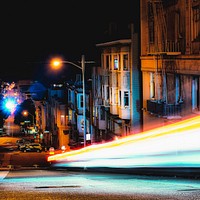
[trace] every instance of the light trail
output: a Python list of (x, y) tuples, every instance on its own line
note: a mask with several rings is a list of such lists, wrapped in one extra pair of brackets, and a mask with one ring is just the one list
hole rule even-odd
[(110, 142), (102, 144), (93, 145), (77, 150), (51, 156), (49, 156), (47, 160), (52, 163), (53, 166), (62, 167), (77, 167), (90, 168), (97, 167), (120, 168), (157, 167), (200, 167), (200, 116), (181, 121), (176, 123), (140, 133), (129, 136)]

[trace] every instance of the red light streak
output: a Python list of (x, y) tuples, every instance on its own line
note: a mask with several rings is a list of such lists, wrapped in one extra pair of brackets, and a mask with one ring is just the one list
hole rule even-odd
[[(126, 167), (135, 165), (143, 163), (149, 164), (153, 165), (151, 161), (146, 162), (145, 160), (138, 157), (147, 155), (146, 160), (150, 155), (152, 160), (154, 160), (154, 165), (167, 162), (172, 163), (173, 160), (174, 164), (180, 157), (190, 162), (188, 155), (183, 154), (183, 152), (192, 151), (200, 151), (200, 116), (185, 120), (172, 124), (151, 130), (136, 134), (125, 137), (114, 141), (102, 144), (94, 145), (89, 146), (81, 149), (68, 152), (51, 156), (49, 156), (47, 160), (50, 162), (68, 164), (73, 166), (73, 162), (84, 162), (84, 166), (86, 164), (92, 166), (97, 163), (101, 166), (98, 159), (103, 159), (103, 161), (109, 165), (104, 159), (113, 159), (109, 162), (113, 162), (115, 158), (118, 164), (124, 166), (118, 161), (122, 162), (127, 163)], [(171, 154), (167, 158), (165, 155), (165, 160), (157, 155)], [(194, 159), (192, 155), (189, 155), (192, 163), (194, 163)], [(177, 159), (177, 152), (179, 153), (179, 157)], [(158, 157), (152, 157), (156, 155)], [(200, 159), (198, 164), (200, 165)]]

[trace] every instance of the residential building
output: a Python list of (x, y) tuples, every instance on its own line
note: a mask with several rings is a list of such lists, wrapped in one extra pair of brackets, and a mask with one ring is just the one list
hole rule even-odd
[(152, 119), (175, 119), (194, 114), (199, 114), (200, 108), (200, 0), (141, 0), (140, 3), (141, 40), (141, 64), (143, 89), (143, 93), (144, 129), (152, 128), (150, 125), (154, 124), (158, 126), (159, 124), (152, 123)]
[(16, 82), (16, 86), (17, 90), (20, 95), (19, 98), (20, 98), (20, 102), (21, 102), (26, 99), (30, 97), (31, 95), (32, 97), (31, 91), (30, 93), (30, 88), (32, 84), (33, 86), (34, 82), (33, 80), (18, 80), (20, 81)]
[(93, 76), (92, 80), (93, 84), (93, 108), (94, 106), (93, 115), (93, 123), (95, 134), (95, 138), (97, 142), (112, 140), (117, 137), (121, 137), (129, 135), (135, 133), (140, 132), (142, 127), (141, 104), (141, 79), (139, 62), (138, 49), (138, 34), (134, 32), (132, 27), (132, 31), (129, 39), (121, 39), (113, 41), (102, 43), (97, 44), (96, 46), (101, 49), (101, 66), (93, 69)]
[(46, 113), (46, 119), (44, 120), (46, 123), (45, 130), (43, 130), (44, 135), (44, 139), (45, 141), (50, 139), (49, 145), (53, 146), (54, 148), (59, 149), (63, 146), (64, 146), (68, 149), (69, 148), (68, 143), (69, 145), (69, 135), (68, 128), (69, 130), (68, 123), (68, 117), (67, 100), (66, 89), (63, 83), (56, 83), (51, 85), (51, 86), (48, 90), (48, 99), (45, 105), (44, 105), (46, 110), (42, 112)]
[[(99, 67), (94, 67), (92, 75), (92, 88), (86, 88), (86, 127), (83, 126), (83, 95), (81, 75), (78, 75), (76, 81), (69, 83), (66, 88), (67, 92), (67, 108), (61, 108), (57, 97), (53, 97), (51, 101), (52, 108), (48, 107), (49, 122), (47, 119), (47, 127), (51, 127), (53, 134), (53, 141), (58, 141), (57, 132), (59, 121), (57, 115), (55, 114), (65, 110), (68, 117), (64, 129), (69, 136), (69, 142), (70, 146), (80, 146), (83, 142), (84, 127), (86, 129), (87, 141), (93, 143), (112, 140), (116, 137), (122, 137), (152, 128), (166, 124), (171, 120), (175, 120), (193, 114), (199, 114), (200, 110), (200, 0), (140, 0), (140, 46), (139, 43), (139, 35), (135, 33), (131, 25), (130, 37), (124, 38), (119, 38), (96, 44), (97, 48), (101, 50), (101, 61)], [(58, 107), (60, 111), (56, 111)]]
[(76, 148), (83, 147), (84, 145), (84, 120), (86, 120), (86, 129), (85, 133), (86, 145), (90, 144), (91, 142), (92, 131), (91, 122), (91, 100), (92, 100), (91, 95), (91, 88), (88, 86), (90, 85), (88, 81), (85, 81), (85, 98), (86, 106), (85, 104), (86, 113), (85, 115), (86, 119), (84, 119), (84, 115), (83, 114), (84, 110), (83, 99), (84, 98), (83, 91), (83, 85), (82, 81), (81, 74), (77, 74), (76, 76), (76, 80), (75, 81), (71, 81), (67, 83), (68, 101), (68, 115), (70, 138), (70, 142), (69, 144), (71, 148)]

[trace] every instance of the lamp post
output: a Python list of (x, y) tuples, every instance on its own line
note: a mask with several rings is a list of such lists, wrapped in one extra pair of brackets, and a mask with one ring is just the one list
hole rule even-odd
[(28, 115), (32, 116), (33, 126), (34, 128), (33, 129), (35, 133), (35, 127), (36, 129), (35, 124), (35, 119), (34, 115), (29, 112), (26, 110), (25, 109), (22, 113), (24, 117), (25, 115), (27, 118)]
[(86, 145), (86, 102), (85, 95), (86, 97), (85, 90), (85, 62), (86, 64), (85, 60), (85, 56), (83, 55), (82, 54), (81, 61), (81, 66), (78, 65), (72, 62), (66, 60), (58, 59), (53, 59), (51, 63), (54, 68), (55, 66), (55, 69), (58, 69), (62, 64), (63, 63), (71, 64), (72, 65), (80, 69), (81, 69), (82, 73), (82, 77), (83, 93), (83, 117), (84, 133), (83, 132), (84, 140), (84, 148)]
[(25, 116), (29, 116), (28, 115), (32, 116), (32, 119), (34, 127), (35, 127), (35, 121), (34, 123), (35, 120), (34, 115), (33, 115), (29, 112), (25, 110), (25, 112), (24, 110), (22, 114)]

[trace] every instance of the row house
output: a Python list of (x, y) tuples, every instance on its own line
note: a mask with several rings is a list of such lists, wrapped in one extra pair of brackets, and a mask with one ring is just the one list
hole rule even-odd
[(139, 64), (138, 49), (138, 35), (132, 31), (130, 39), (123, 39), (97, 44), (96, 46), (101, 49), (101, 66), (93, 69), (92, 77), (93, 87), (93, 123), (95, 139), (96, 142), (100, 142), (105, 141), (112, 140), (118, 137), (126, 136), (135, 133), (140, 132), (142, 127), (141, 104), (141, 80)]
[(83, 147), (84, 145), (84, 120), (86, 120), (86, 132), (85, 130), (86, 137), (85, 135), (86, 145), (87, 145), (91, 143), (91, 138), (92, 132), (90, 116), (91, 116), (91, 88), (89, 88), (89, 84), (90, 85), (88, 81), (86, 81), (85, 88), (85, 100), (86, 104), (85, 106), (86, 110), (85, 119), (83, 114), (84, 110), (83, 99), (84, 98), (83, 91), (83, 84), (81, 78), (81, 74), (77, 74), (76, 77), (76, 81), (74, 82), (68, 82), (66, 87), (68, 94), (68, 118), (69, 124), (70, 140), (69, 145), (72, 150), (72, 148)]
[(48, 97), (46, 102), (41, 105), (44, 107), (42, 119), (44, 118), (42, 127), (46, 129), (43, 129), (44, 139), (45, 144), (48, 144), (49, 146), (53, 146), (54, 148), (59, 149), (63, 146), (65, 146), (68, 150), (69, 148), (69, 133), (68, 128), (69, 130), (68, 121), (68, 110), (66, 101), (67, 97), (66, 94), (66, 90), (63, 83), (55, 83), (57, 84), (52, 84), (50, 88), (48, 88)]
[[(48, 92), (46, 101), (35, 101), (36, 105), (36, 114), (41, 138), (40, 142), (42, 142), (49, 147), (52, 146), (57, 149), (61, 149), (64, 145), (67, 150), (75, 148), (83, 147), (84, 143), (84, 132), (83, 99), (83, 86), (80, 74), (76, 74), (76, 81), (69, 81), (65, 83), (54, 83), (48, 88)], [(92, 100), (90, 82), (92, 81), (86, 81), (86, 137), (86, 143), (87, 145), (91, 144), (91, 138), (93, 127), (92, 129), (91, 120), (92, 107), (91, 109)]]
[(175, 119), (192, 114), (198, 114), (200, 110), (200, 0), (141, 0), (140, 3), (141, 41), (141, 63), (143, 90), (143, 102), (144, 118), (143, 118), (145, 129), (148, 129), (148, 125), (150, 125), (151, 119), (164, 119)]

